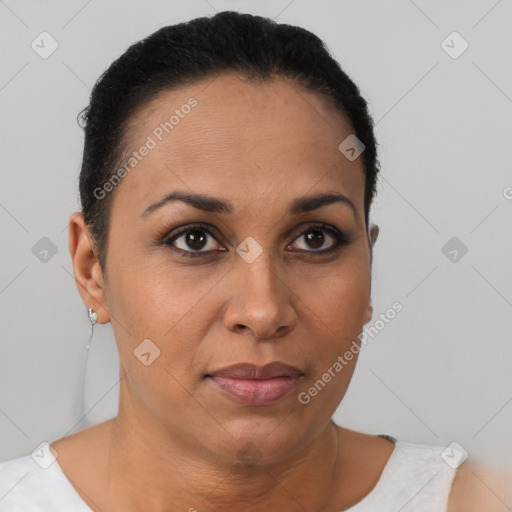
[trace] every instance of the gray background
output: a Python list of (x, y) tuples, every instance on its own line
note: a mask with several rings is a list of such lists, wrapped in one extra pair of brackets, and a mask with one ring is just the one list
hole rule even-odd
[[(512, 271), (512, 207), (511, 138), (512, 132), (511, 1), (303, 1), (223, 1), (219, 0), (122, 2), (78, 1), (47, 2), (0, 0), (2, 64), (0, 68), (1, 150), (0, 224), (2, 231), (0, 280), (1, 342), (0, 373), (0, 461), (31, 452), (42, 441), (55, 439), (115, 415), (118, 401), (118, 359), (111, 325), (96, 325), (87, 374), (87, 418), (80, 423), (76, 407), (82, 361), (90, 328), (85, 309), (75, 285), (67, 243), (67, 224), (70, 214), (78, 209), (77, 188), (83, 138), (75, 116), (87, 105), (90, 89), (107, 66), (131, 44), (166, 25), (225, 10), (255, 13), (305, 27), (321, 37), (368, 100), (376, 125), (382, 170), (377, 199), (370, 217), (382, 228), (375, 250), (373, 285), (374, 320), (397, 300), (404, 309), (370, 341), (361, 354), (352, 384), (334, 419), (342, 425), (370, 433), (386, 433), (403, 440), (445, 445), (457, 440), (473, 457), (498, 464), (512, 464), (511, 428), (512, 420)], [(43, 60), (30, 46), (43, 30), (49, 32), (60, 46), (51, 56)], [(470, 44), (458, 58), (451, 58), (441, 44), (455, 30)], [(453, 262), (442, 250), (451, 237), (468, 251)], [(34, 253), (45, 236), (56, 246), (44, 262)], [(454, 52), (461, 48), (460, 42), (447, 39)]]

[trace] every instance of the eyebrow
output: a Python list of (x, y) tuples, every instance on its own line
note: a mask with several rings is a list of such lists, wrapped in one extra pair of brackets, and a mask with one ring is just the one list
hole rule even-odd
[[(236, 210), (229, 201), (223, 200), (203, 194), (199, 194), (187, 193), (179, 191), (172, 191), (155, 203), (147, 207), (140, 217), (144, 218), (151, 213), (169, 203), (180, 201), (192, 206), (197, 209), (211, 213), (231, 214)], [(293, 200), (288, 211), (292, 215), (297, 215), (301, 213), (309, 212), (334, 203), (340, 203), (349, 206), (356, 218), (358, 218), (357, 210), (351, 200), (346, 196), (338, 192), (334, 192), (300, 197)]]

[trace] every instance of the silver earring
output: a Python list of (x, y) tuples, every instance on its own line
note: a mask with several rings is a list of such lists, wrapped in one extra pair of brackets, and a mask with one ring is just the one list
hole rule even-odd
[(97, 322), (98, 317), (96, 312), (92, 308), (88, 308), (88, 315), (91, 325), (91, 329), (90, 334), (86, 348), (86, 352), (83, 365), (82, 374), (82, 379), (79, 399), (80, 409), (79, 408), (80, 421), (86, 416), (85, 407), (85, 389), (86, 373), (88, 357), (90, 350), (90, 346), (92, 341), (94, 326)]
[(88, 308), (88, 315), (92, 325), (94, 325), (97, 321), (97, 314), (92, 308)]

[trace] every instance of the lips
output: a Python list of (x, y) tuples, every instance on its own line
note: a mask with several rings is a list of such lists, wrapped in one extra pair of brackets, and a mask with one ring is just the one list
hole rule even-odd
[(236, 364), (214, 371), (206, 376), (219, 389), (242, 404), (249, 405), (266, 405), (274, 403), (288, 395), (295, 388), (303, 373), (297, 368), (278, 361), (263, 366), (259, 366), (248, 363)]

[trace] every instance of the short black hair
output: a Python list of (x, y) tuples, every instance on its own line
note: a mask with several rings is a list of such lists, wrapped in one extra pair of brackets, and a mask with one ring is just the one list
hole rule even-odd
[(100, 198), (95, 192), (109, 180), (121, 163), (125, 149), (127, 129), (130, 119), (161, 92), (197, 82), (228, 71), (235, 71), (253, 81), (273, 80), (280, 77), (293, 80), (308, 91), (317, 93), (328, 99), (348, 120), (355, 134), (365, 147), (362, 154), (365, 176), (364, 210), (367, 229), (370, 207), (376, 192), (376, 184), (379, 167), (373, 124), (367, 105), (358, 88), (331, 55), (325, 43), (314, 34), (304, 28), (276, 22), (264, 17), (224, 10), (211, 17), (201, 17), (185, 22), (161, 28), (147, 37), (131, 45), (100, 77), (92, 89), (89, 104), (78, 116), (85, 133), (83, 156), (79, 180), (79, 194), (82, 213), (96, 244), (100, 266), (105, 274), (108, 231), (113, 192)]

